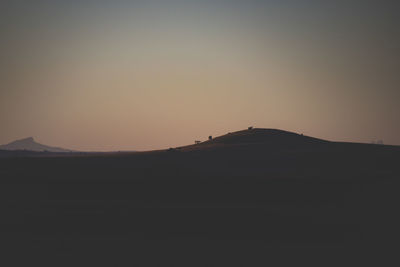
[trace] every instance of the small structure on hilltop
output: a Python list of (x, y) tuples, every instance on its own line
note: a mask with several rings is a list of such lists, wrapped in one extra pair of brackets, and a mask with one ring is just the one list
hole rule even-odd
[(212, 140), (212, 136), (208, 136), (210, 137), (207, 139)]
[(202, 141), (195, 140), (195, 144), (200, 144), (201, 142)]
[(252, 130), (253, 128), (253, 126), (251, 126), (247, 128), (249, 129), (247, 130)]

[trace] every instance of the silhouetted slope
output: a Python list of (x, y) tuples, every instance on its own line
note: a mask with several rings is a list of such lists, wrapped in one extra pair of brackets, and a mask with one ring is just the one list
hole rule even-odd
[(28, 138), (22, 139), (14, 141), (8, 144), (2, 145), (0, 145), (0, 150), (13, 150), (11, 151), (19, 150), (23, 150), (40, 152), (44, 151), (51, 152), (72, 152), (72, 150), (69, 150), (61, 148), (48, 146), (35, 142), (35, 141), (32, 136)]

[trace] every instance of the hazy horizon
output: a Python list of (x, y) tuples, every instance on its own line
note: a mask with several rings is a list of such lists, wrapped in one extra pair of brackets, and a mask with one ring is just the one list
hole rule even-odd
[(0, 145), (31, 136), (40, 143), (76, 150), (96, 151), (121, 150), (150, 150), (190, 144), (197, 140), (206, 140), (209, 135), (217, 136), (251, 126), (286, 130), (333, 141), (369, 142), (381, 140), (386, 144), (400, 145), (400, 78), (399, 71), (400, 23), (398, 3), (375, 1), (264, 1), (260, 0), (240, 1), (210, 0), (198, 1), (115, 1), (108, 3), (101, 1), (40, 1), (34, 3), (26, 1), (11, 1), (2, 4), (1, 14), (0, 75), (1, 79), (0, 100)]

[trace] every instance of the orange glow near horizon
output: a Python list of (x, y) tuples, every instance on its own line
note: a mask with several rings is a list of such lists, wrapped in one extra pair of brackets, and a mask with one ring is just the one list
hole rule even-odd
[[(71, 10), (65, 17), (57, 18), (57, 11), (32, 11), (31, 17), (16, 18), (6, 33), (7, 41), (0, 49), (5, 59), (0, 65), (2, 84), (0, 94), (0, 144), (33, 135), (39, 142), (71, 149), (96, 151), (115, 150), (147, 150), (190, 144), (197, 140), (205, 140), (208, 135), (220, 135), (252, 125), (261, 128), (279, 128), (331, 140), (367, 142), (381, 138), (386, 143), (400, 145), (399, 100), (397, 59), (390, 49), (383, 51), (375, 32), (361, 32), (352, 20), (339, 22), (349, 25), (348, 29), (321, 19), (322, 28), (307, 21), (311, 7), (304, 7), (298, 17), (291, 17), (291, 7), (272, 7), (256, 10), (243, 6), (218, 9), (206, 0), (204, 6), (175, 7), (171, 8), (152, 6), (148, 7), (102, 10), (93, 13), (80, 6), (81, 14)], [(274, 8), (279, 8), (283, 15), (277, 18)], [(381, 38), (392, 38), (395, 44), (398, 36), (389, 35)], [(326, 30), (331, 26), (342, 34)], [(359, 17), (367, 21), (369, 13)]]

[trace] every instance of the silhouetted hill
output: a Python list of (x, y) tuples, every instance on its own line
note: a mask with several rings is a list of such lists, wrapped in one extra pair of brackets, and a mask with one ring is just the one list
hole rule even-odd
[(219, 147), (242, 146), (251, 145), (253, 148), (255, 144), (260, 147), (278, 148), (297, 147), (325, 144), (330, 143), (324, 140), (306, 136), (291, 132), (275, 129), (265, 129), (257, 128), (255, 129), (251, 129), (233, 132), (202, 142), (198, 144), (181, 147), (181, 149), (191, 150), (196, 149)]
[(0, 150), (11, 150), (13, 151), (22, 150), (40, 152), (73, 152), (72, 150), (64, 149), (63, 148), (47, 146), (36, 142), (33, 138), (34, 137), (28, 137), (28, 138), (17, 140), (5, 145), (0, 145)]
[(221, 136), (205, 142), (206, 143), (238, 144), (251, 144), (255, 143), (260, 144), (281, 145), (292, 144), (290, 145), (301, 144), (305, 144), (324, 143), (328, 141), (310, 137), (295, 133), (276, 129), (257, 129), (244, 130), (231, 133)]
[(197, 151), (205, 151), (209, 150), (213, 151), (214, 155), (226, 152), (228, 157), (238, 157), (245, 156), (241, 153), (247, 153), (245, 157), (250, 153), (256, 158), (266, 153), (288, 153), (289, 149), (293, 153), (302, 153), (305, 151), (312, 151), (324, 150), (325, 152), (329, 150), (334, 151), (369, 151), (374, 154), (377, 151), (386, 151), (399, 150), (400, 146), (382, 145), (361, 143), (341, 142), (329, 141), (292, 132), (276, 129), (268, 129), (256, 128), (254, 129), (237, 131), (222, 135), (200, 143), (168, 149), (168, 151), (182, 152)]

